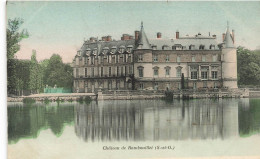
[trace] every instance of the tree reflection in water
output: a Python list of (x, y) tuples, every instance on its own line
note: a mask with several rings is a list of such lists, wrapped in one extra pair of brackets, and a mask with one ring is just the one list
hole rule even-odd
[(160, 100), (106, 101), (92, 102), (87, 105), (76, 103), (50, 103), (49, 105), (39, 104), (30, 106), (20, 103), (8, 103), (8, 140), (9, 144), (15, 143), (24, 138), (37, 138), (42, 129), (49, 129), (58, 137), (62, 135), (65, 125), (74, 125), (76, 135), (86, 141), (126, 141), (169, 140), (183, 140), (190, 139), (194, 140), (213, 139), (225, 139), (229, 137), (246, 137), (260, 132), (260, 99), (222, 99), (218, 100), (204, 99), (185, 101), (175, 100), (171, 103)]

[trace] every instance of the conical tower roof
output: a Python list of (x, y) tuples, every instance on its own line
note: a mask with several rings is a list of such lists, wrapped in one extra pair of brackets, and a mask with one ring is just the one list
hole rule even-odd
[(232, 35), (231, 35), (229, 30), (229, 26), (227, 23), (227, 28), (224, 40), (225, 46), (225, 48), (234, 48), (233, 40), (232, 39)]
[(147, 37), (144, 31), (143, 24), (143, 22), (141, 22), (141, 28), (138, 39), (137, 45), (137, 49), (151, 49), (151, 47)]

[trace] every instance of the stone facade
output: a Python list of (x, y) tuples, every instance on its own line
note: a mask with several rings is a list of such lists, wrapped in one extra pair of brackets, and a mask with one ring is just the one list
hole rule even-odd
[(193, 37), (186, 36), (181, 38), (178, 31), (176, 34), (176, 39), (163, 39), (161, 33), (157, 33), (157, 39), (148, 39), (142, 26), (140, 31), (135, 31), (135, 37), (131, 36), (127, 34), (123, 34), (121, 40), (116, 41), (112, 40), (111, 36), (102, 37), (102, 41), (92, 37), (87, 42), (86, 40), (73, 61), (74, 73), (74, 92), (96, 92), (98, 89), (109, 90), (175, 90), (182, 89), (183, 85), (185, 89), (204, 89), (231, 88), (237, 88), (237, 72), (236, 49), (233, 44), (234, 36), (230, 34), (228, 28), (222, 43), (218, 45), (215, 35), (211, 36), (202, 36), (200, 33)]

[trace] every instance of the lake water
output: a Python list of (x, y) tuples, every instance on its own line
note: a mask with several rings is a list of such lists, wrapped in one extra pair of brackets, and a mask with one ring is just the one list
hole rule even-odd
[(80, 158), (122, 158), (177, 157), (202, 157), (225, 156), (260, 156), (260, 99), (222, 99), (218, 100), (208, 99), (198, 99), (189, 101), (175, 100), (171, 102), (160, 100), (144, 100), (94, 101), (88, 104), (72, 103), (48, 103), (50, 104), (39, 103), (28, 105), (20, 103), (8, 103), (8, 158), (71, 158), (75, 159)]

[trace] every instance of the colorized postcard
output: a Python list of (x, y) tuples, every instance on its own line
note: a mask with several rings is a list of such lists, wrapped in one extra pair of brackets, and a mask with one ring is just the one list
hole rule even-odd
[(225, 158), (240, 159), (245, 158), (260, 159), (260, 69), (260, 2), (226, 1), (201, 2), (167, 1), (140, 2), (132, 1), (120, 2), (116, 1), (7, 1), (6, 6), (7, 109), (8, 117), (8, 159), (115, 159), (210, 158)]

